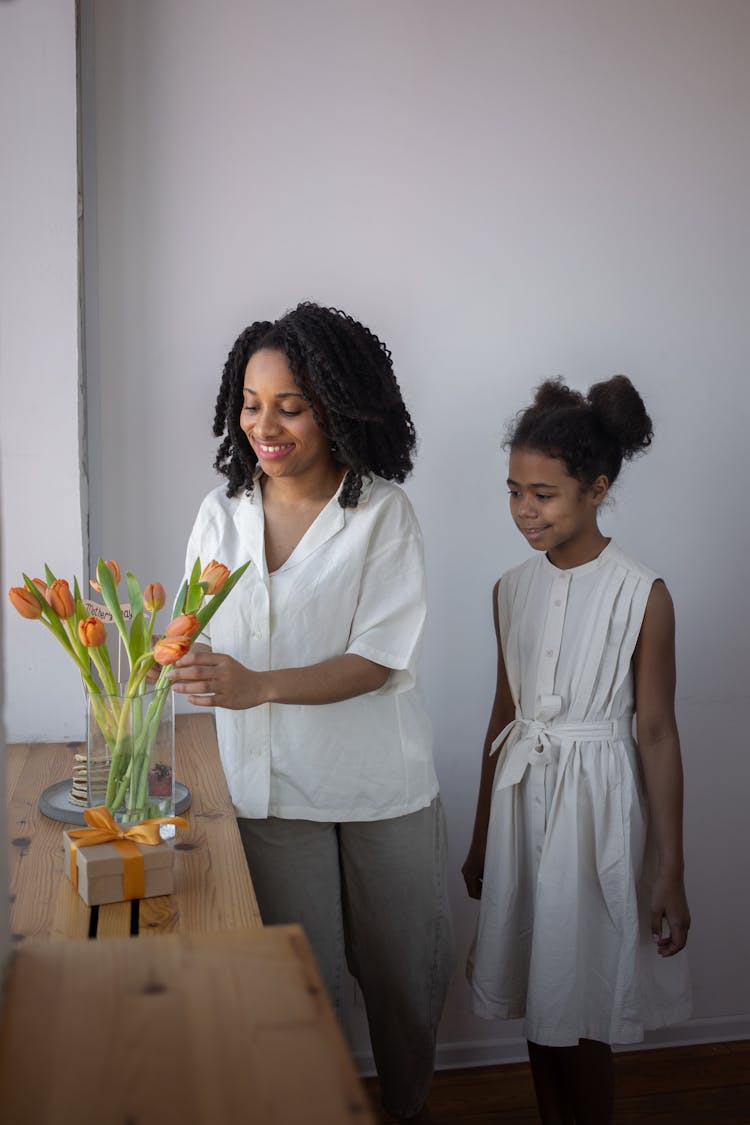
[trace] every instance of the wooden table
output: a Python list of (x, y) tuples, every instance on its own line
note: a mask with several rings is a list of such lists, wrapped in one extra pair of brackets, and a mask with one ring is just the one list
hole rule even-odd
[(28, 942), (15, 949), (0, 1017), (0, 1084), (3, 1125), (245, 1125), (372, 1125), (374, 1119), (299, 926), (285, 926), (197, 935), (169, 934), (154, 940)]
[[(9, 748), (8, 761), (12, 948), (0, 1010), (0, 1115), (4, 1125), (209, 1125), (226, 1122), (289, 1125), (373, 1125), (374, 1119), (303, 933), (299, 926), (262, 926), (218, 754), (211, 716), (177, 716), (176, 776), (192, 790), (187, 831), (178, 829), (175, 847), (175, 895), (141, 901), (135, 932), (158, 936), (152, 941), (131, 938), (131, 903), (87, 908), (63, 872), (62, 823), (47, 819), (38, 810), (39, 795), (48, 785), (70, 776), (76, 745), (19, 745)], [(92, 930), (107, 941), (86, 941)]]
[(262, 925), (217, 747), (212, 716), (177, 715), (176, 720), (176, 777), (190, 788), (193, 806), (185, 813), (189, 828), (177, 830), (175, 841), (175, 895), (88, 908), (63, 873), (63, 823), (49, 819), (38, 810), (39, 796), (47, 786), (72, 775), (73, 755), (81, 750), (81, 744), (19, 744), (8, 747), (7, 767), (9, 800), (11, 927), (13, 941), (20, 942), (30, 938), (109, 937), (187, 932), (222, 931)]

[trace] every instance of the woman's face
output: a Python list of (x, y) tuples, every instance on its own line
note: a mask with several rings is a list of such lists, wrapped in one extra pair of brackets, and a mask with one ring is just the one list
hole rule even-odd
[(333, 461), (329, 440), (316, 423), (310, 405), (296, 384), (282, 352), (266, 348), (253, 353), (245, 370), (240, 426), (256, 454), (263, 472), (273, 478), (303, 475), (329, 468)]

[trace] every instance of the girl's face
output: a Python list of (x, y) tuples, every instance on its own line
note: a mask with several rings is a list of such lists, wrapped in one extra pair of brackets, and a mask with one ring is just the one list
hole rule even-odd
[(533, 449), (515, 448), (510, 452), (508, 484), (511, 514), (517, 527), (533, 548), (545, 552), (552, 564), (565, 568), (578, 565), (595, 557), (602, 548), (604, 539), (597, 525), (597, 510), (607, 491), (609, 481), (602, 475), (589, 487), (569, 475), (563, 461)]
[(316, 422), (309, 404), (296, 384), (282, 352), (266, 348), (253, 353), (245, 370), (240, 426), (256, 454), (263, 472), (272, 478), (298, 476), (328, 468), (334, 463), (330, 448), (330, 439), (325, 436)]

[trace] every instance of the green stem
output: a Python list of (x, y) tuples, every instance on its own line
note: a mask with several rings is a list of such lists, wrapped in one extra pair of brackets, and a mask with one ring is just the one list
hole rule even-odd
[(106, 648), (103, 646), (99, 648), (92, 648), (88, 650), (101, 679), (106, 694), (113, 696), (117, 696), (117, 686), (111, 666)]
[[(130, 702), (127, 695), (124, 700), (119, 701), (119, 713), (117, 723), (117, 731), (115, 737), (115, 747), (112, 751), (112, 757), (107, 784), (107, 796), (106, 800), (107, 808), (111, 811), (117, 808), (123, 797), (116, 801), (116, 796), (121, 790), (121, 777), (129, 767), (129, 759), (133, 757), (133, 740), (128, 730), (130, 714)], [(116, 695), (110, 698), (116, 700)]]
[(147, 706), (147, 697), (143, 692), (146, 674), (154, 662), (150, 653), (146, 653), (136, 662), (125, 695), (120, 701), (106, 794), (106, 805), (113, 813), (125, 807), (125, 819), (129, 821), (141, 820), (145, 817), (148, 797), (148, 780), (152, 751), (158, 732), (161, 716), (170, 688), (168, 681), (155, 691)]
[(148, 777), (151, 760), (151, 752), (158, 733), (159, 725), (164, 706), (169, 693), (167, 689), (155, 693), (147, 711), (143, 725), (140, 744), (134, 752), (134, 775), (131, 786), (131, 795), (135, 793), (134, 810), (144, 810), (146, 805), (148, 792)]

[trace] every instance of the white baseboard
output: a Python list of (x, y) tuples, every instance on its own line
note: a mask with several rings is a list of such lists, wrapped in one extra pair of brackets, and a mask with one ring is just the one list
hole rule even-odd
[[(614, 1051), (643, 1050), (750, 1039), (750, 1013), (736, 1016), (694, 1019), (682, 1024), (647, 1033), (645, 1041), (639, 1044), (616, 1046)], [(437, 1044), (436, 1070), (505, 1064), (528, 1060), (526, 1041), (520, 1037), (513, 1037)], [(362, 1051), (354, 1054), (355, 1063), (362, 1076), (374, 1075), (375, 1069), (371, 1053)]]

